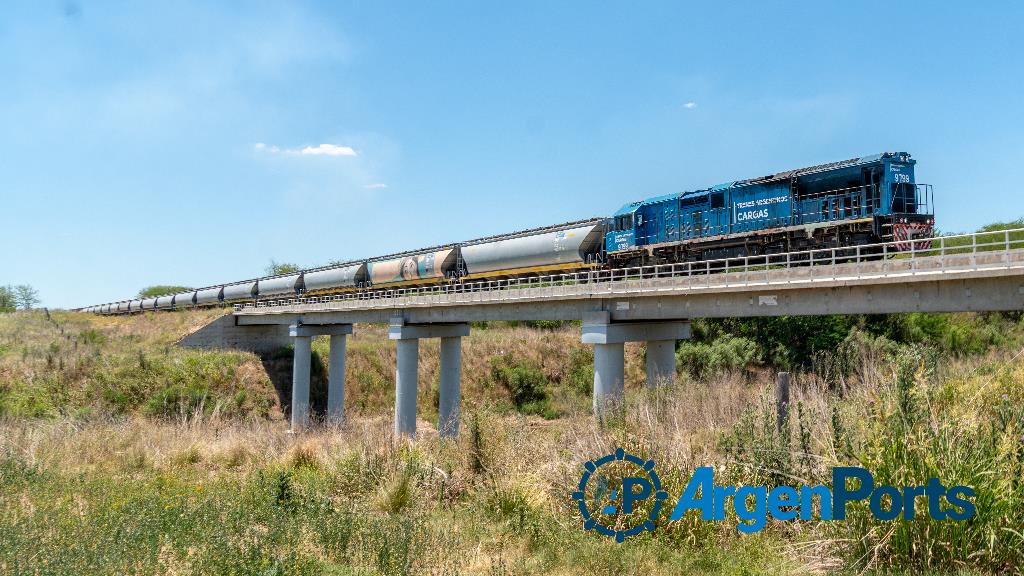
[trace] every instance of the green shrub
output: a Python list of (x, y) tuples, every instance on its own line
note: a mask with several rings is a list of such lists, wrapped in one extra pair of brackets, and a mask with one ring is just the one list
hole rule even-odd
[(528, 492), (518, 487), (508, 487), (496, 486), (487, 497), (486, 504), (487, 509), (495, 518), (504, 523), (508, 530), (515, 534), (521, 534), (529, 536), (536, 536), (540, 533), (541, 523), (540, 515), (530, 502)]
[(102, 397), (109, 407), (112, 413), (116, 415), (120, 415), (129, 411), (135, 404), (123, 390), (112, 387), (105, 387), (102, 391)]
[(694, 341), (712, 343), (724, 335), (744, 338), (755, 343), (758, 359), (777, 367), (809, 366), (816, 352), (832, 350), (847, 337), (851, 329), (862, 322), (862, 318), (855, 316), (811, 316), (789, 317), (785, 316), (774, 318), (731, 318), (698, 320), (693, 323)]
[(570, 354), (565, 379), (565, 383), (572, 390), (581, 395), (589, 397), (592, 393), (594, 377), (593, 358), (593, 351), (591, 347), (585, 347), (583, 348), (574, 348)]
[(758, 360), (758, 347), (756, 343), (746, 338), (727, 335), (723, 335), (709, 343), (686, 341), (682, 342), (676, 354), (678, 365), (697, 378), (706, 377), (714, 374), (742, 369), (755, 364)]
[(80, 342), (87, 345), (103, 345), (106, 341), (106, 337), (99, 331), (92, 329), (87, 329), (79, 333), (78, 337)]
[(211, 393), (208, 388), (200, 384), (173, 384), (155, 393), (146, 404), (144, 411), (147, 415), (165, 417), (184, 415), (190, 416), (213, 407), (206, 405)]
[(530, 361), (518, 362), (509, 354), (494, 358), (491, 363), (491, 376), (494, 381), (508, 390), (511, 400), (518, 410), (527, 414), (537, 414), (546, 418), (557, 417), (557, 412), (548, 404), (549, 396), (546, 389), (549, 383), (540, 366)]
[(58, 408), (54, 405), (52, 397), (42, 385), (30, 386), (24, 383), (13, 383), (0, 387), (0, 416), (7, 416), (17, 418), (39, 418), (58, 415)]
[(956, 314), (910, 313), (873, 317), (869, 317), (865, 327), (869, 332), (884, 336), (896, 342), (906, 344), (925, 344), (959, 356), (984, 353), (989, 349), (1005, 342), (1015, 323), (1011, 318), (997, 314)]
[(381, 510), (393, 514), (398, 514), (411, 505), (413, 501), (413, 491), (414, 487), (412, 471), (411, 467), (407, 467), (400, 472), (386, 488), (379, 501)]

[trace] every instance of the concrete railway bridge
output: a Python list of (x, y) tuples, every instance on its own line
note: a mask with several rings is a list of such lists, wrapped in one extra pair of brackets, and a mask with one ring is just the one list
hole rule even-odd
[(309, 425), (310, 347), (312, 336), (330, 336), (327, 422), (337, 425), (343, 422), (346, 337), (357, 323), (389, 323), (389, 336), (397, 345), (395, 433), (415, 437), (419, 339), (440, 338), (440, 399), (438, 431), (444, 437), (458, 436), (460, 411), (461, 339), (470, 333), (470, 322), (493, 320), (582, 320), (582, 342), (594, 346), (593, 407), (598, 418), (623, 399), (624, 342), (646, 341), (647, 383), (653, 386), (675, 380), (675, 341), (690, 338), (689, 318), (918, 312), (1001, 311), (1024, 309), (1024, 238), (1024, 230), (938, 238), (909, 252), (898, 251), (896, 244), (812, 251), (694, 263), (499, 280), (264, 301), (236, 305), (233, 312), (181, 341), (183, 346), (267, 349), (291, 343), (295, 346), (291, 424), (296, 431)]

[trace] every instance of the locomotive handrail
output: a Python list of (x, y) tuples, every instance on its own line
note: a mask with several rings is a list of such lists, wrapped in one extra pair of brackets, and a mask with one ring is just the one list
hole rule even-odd
[[(268, 308), (299, 304), (322, 304), (359, 300), (388, 301), (434, 295), (434, 298), (421, 298), (425, 303), (441, 302), (443, 296), (455, 296), (455, 302), (485, 301), (485, 293), (548, 288), (547, 294), (566, 293), (566, 287), (585, 283), (601, 285), (610, 293), (616, 293), (616, 283), (639, 282), (639, 286), (652, 290), (664, 289), (651, 281), (664, 278), (704, 276), (703, 287), (767, 284), (771, 282), (771, 271), (804, 268), (814, 270), (827, 266), (832, 273), (812, 274), (809, 281), (836, 280), (840, 277), (837, 266), (844, 264), (880, 263), (880, 270), (869, 271), (880, 276), (929, 274), (954, 269), (965, 269), (962, 264), (950, 269), (944, 257), (971, 254), (969, 269), (1011, 267), (1010, 250), (1024, 248), (1024, 228), (972, 233), (832, 248), (820, 248), (771, 254), (725, 258), (695, 262), (663, 264), (502, 279), (489, 279), (429, 286), (416, 286), (376, 290), (372, 287), (343, 294), (264, 300), (233, 305), (236, 312), (250, 308)], [(1001, 251), (1003, 256), (998, 263), (979, 263), (978, 253), (996, 253)], [(924, 258), (940, 257), (939, 266), (923, 267)], [(907, 262), (909, 270), (892, 270), (895, 262)], [(862, 278), (865, 272), (862, 265), (853, 271), (856, 278)], [(765, 272), (757, 278), (750, 278), (750, 272)], [(735, 279), (732, 274), (745, 273), (747, 278)], [(784, 283), (792, 283), (793, 279), (787, 278)]]

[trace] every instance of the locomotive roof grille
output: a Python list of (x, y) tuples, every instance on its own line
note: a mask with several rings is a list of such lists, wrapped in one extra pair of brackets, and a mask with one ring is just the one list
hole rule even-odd
[(732, 185), (739, 186), (760, 183), (771, 182), (790, 179), (794, 177), (865, 164), (873, 163), (885, 158), (890, 158), (900, 156), (904, 156), (909, 159), (909, 154), (897, 152), (886, 152), (879, 154), (812, 166), (778, 173), (761, 177), (737, 181)]

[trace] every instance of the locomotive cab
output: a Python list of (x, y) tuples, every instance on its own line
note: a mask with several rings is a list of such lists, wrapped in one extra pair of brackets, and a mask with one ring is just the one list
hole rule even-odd
[(880, 204), (875, 214), (876, 234), (881, 238), (898, 242), (901, 250), (926, 249), (933, 234), (934, 220), (930, 185), (916, 183), (914, 169), (916, 162), (909, 154), (900, 152), (885, 155), (882, 159), (882, 164)]
[(625, 252), (638, 247), (637, 236), (637, 226), (642, 225), (643, 217), (640, 211), (642, 202), (635, 202), (625, 205), (609, 219), (605, 239), (606, 248), (608, 252)]

